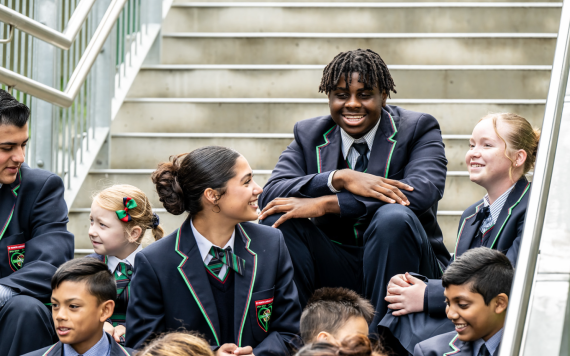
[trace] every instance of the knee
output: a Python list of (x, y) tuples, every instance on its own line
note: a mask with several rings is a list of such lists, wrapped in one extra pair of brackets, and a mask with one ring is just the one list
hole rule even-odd
[(386, 244), (397, 243), (401, 244), (403, 239), (407, 237), (414, 237), (417, 233), (418, 228), (421, 226), (418, 219), (412, 211), (407, 207), (397, 204), (388, 204), (379, 208), (372, 217), (370, 224), (365, 234), (365, 240), (369, 240), (375, 237), (384, 245)]
[(32, 297), (23, 295), (16, 295), (7, 301), (2, 308), (3, 312), (12, 314), (15, 313), (26, 318), (31, 318), (35, 316), (43, 315), (49, 313), (47, 307), (42, 303), (38, 300)]
[(259, 225), (260, 224), (268, 226), (272, 226), (283, 214), (273, 214), (264, 219), (259, 221)]

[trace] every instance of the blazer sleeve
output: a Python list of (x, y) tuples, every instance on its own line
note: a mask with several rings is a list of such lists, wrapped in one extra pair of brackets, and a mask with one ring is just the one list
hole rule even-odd
[(291, 354), (300, 347), (299, 326), (299, 322), (301, 315), (301, 307), (298, 300), (298, 294), (297, 289), (293, 281), (293, 265), (281, 231), (277, 230), (279, 233), (279, 243), (278, 266), (280, 266), (276, 281), (272, 315), (276, 315), (274, 320), (273, 317), (270, 323), (272, 330), (263, 341), (254, 348), (253, 353), (256, 355), (268, 355), (272, 354), (285, 356)]
[(441, 279), (429, 279), (426, 289), (428, 303), (427, 304), (427, 311), (430, 315), (437, 316), (445, 316), (446, 305), (445, 302), (444, 290)]
[(517, 221), (517, 235), (512, 244), (510, 248), (506, 251), (502, 251), (509, 259), (515, 269), (519, 253), (521, 241), (523, 233), (525, 221), (525, 215), (526, 209)]
[(417, 344), (416, 345), (414, 349), (414, 354), (412, 355), (417, 356), (424, 356), (424, 354), (421, 348), (419, 343)]
[(131, 294), (127, 309), (126, 322), (126, 346), (136, 349), (140, 347), (151, 336), (165, 332), (164, 319), (164, 309), (160, 283), (156, 274), (145, 255), (142, 252), (135, 255), (135, 261), (136, 269), (131, 284)]
[(294, 141), (282, 152), (269, 180), (265, 186), (264, 191), (260, 196), (261, 208), (265, 207), (271, 201), (279, 197), (296, 197), (307, 198), (316, 197), (333, 194), (327, 184), (329, 175), (331, 171), (319, 173), (307, 174), (307, 165), (302, 148), (298, 143), (298, 127), (296, 123), (294, 130)]
[[(415, 188), (412, 192), (405, 191), (404, 193), (410, 202), (409, 208), (418, 215), (429, 209), (443, 197), (447, 170), (447, 160), (441, 134), (437, 120), (429, 114), (423, 114), (417, 122), (415, 127), (408, 159), (404, 169), (404, 178), (399, 180)], [(365, 205), (366, 209), (365, 216), (372, 216), (378, 208), (386, 203), (373, 198), (362, 197), (346, 192)], [(358, 218), (359, 209), (353, 209), (354, 203), (349, 197), (339, 197), (341, 216)], [(343, 209), (343, 201), (351, 204), (351, 209)], [(406, 143), (397, 141), (396, 145)]]
[(8, 276), (0, 278), (0, 284), (12, 288), (16, 293), (31, 296), (40, 300), (49, 300), (51, 293), (51, 278), (60, 265), (73, 258), (74, 250), (74, 235), (67, 231), (68, 215), (67, 206), (64, 200), (64, 186), (60, 177), (51, 174), (46, 180), (35, 199), (30, 200), (28, 226), (30, 237), (25, 243), (25, 257), (23, 267)]

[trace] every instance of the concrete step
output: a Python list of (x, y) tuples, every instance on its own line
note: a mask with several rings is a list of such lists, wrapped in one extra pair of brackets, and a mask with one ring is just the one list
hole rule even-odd
[[(275, 164), (283, 151), (293, 140), (293, 134), (244, 134), (236, 133), (232, 134), (220, 133), (185, 133), (181, 134), (173, 133), (118, 133), (112, 134), (111, 153), (111, 168), (120, 169), (146, 169), (155, 168), (159, 162), (166, 161), (170, 155), (188, 152), (203, 146), (216, 145), (230, 147), (239, 152), (247, 158), (251, 166), (257, 169), (269, 170), (274, 168)], [(448, 160), (448, 170), (466, 170), (464, 159), (466, 153), (469, 148), (468, 143), (469, 135), (444, 135), (445, 152)]]
[[(154, 185), (150, 179), (153, 169), (141, 169), (137, 170), (125, 169), (112, 169), (108, 170), (96, 170), (89, 173), (71, 209), (82, 208), (89, 208), (92, 202), (91, 198), (93, 194), (102, 190), (114, 184), (130, 184), (136, 186), (148, 195), (153, 208), (161, 208), (163, 207), (159, 200)], [(484, 189), (470, 181), (466, 171), (448, 171), (444, 196), (438, 205), (439, 210), (464, 210), (473, 203), (483, 197), (485, 193)], [(254, 179), (259, 185), (264, 186), (269, 178), (272, 170), (254, 170)]]
[[(178, 99), (150, 98), (126, 99), (112, 125), (111, 132), (116, 133), (136, 132), (193, 133), (217, 133), (222, 127), (225, 133), (292, 133), (294, 124), (299, 120), (329, 114), (328, 99), (200, 99), (184, 98)], [(526, 118), (535, 126), (540, 127), (544, 113), (544, 100), (395, 100), (388, 100), (388, 104), (397, 105), (409, 110), (429, 113), (437, 118), (444, 134), (470, 134), (473, 128), (483, 115), (493, 112), (515, 112)]]
[[(186, 98), (190, 97), (243, 98), (324, 98), (324, 94), (318, 92), (324, 66), (314, 65), (157, 65), (141, 69), (127, 97), (155, 97)], [(391, 97), (399, 99), (407, 98), (420, 99), (541, 99), (546, 97), (550, 76), (551, 66), (417, 66), (395, 65), (390, 68), (399, 93)]]
[[(92, 250), (92, 246), (88, 236), (89, 224), (89, 209), (72, 209), (69, 214), (70, 221), (68, 225), (69, 231), (73, 233), (75, 237), (75, 248), (82, 250)], [(453, 251), (455, 246), (457, 231), (461, 212), (451, 211), (443, 211), (438, 214), (438, 221), (444, 236), (444, 242), (449, 251)], [(179, 216), (175, 216), (166, 212), (164, 208), (154, 209), (160, 217), (161, 223), (165, 232), (165, 236), (181, 226), (186, 218), (187, 214), (185, 213)], [(143, 240), (143, 247), (154, 241), (150, 231), (147, 231)], [(92, 252), (84, 252), (83, 255)]]
[(351, 33), (335, 34), (320, 33), (314, 34), (290, 33), (164, 33), (162, 63), (167, 64), (312, 64), (320, 64), (333, 58), (340, 52), (360, 48), (371, 48), (378, 52), (386, 62), (408, 65), (548, 65), (552, 63), (557, 34), (525, 33), (485, 34), (463, 33), (438, 34), (432, 33), (413, 34), (407, 33)]
[[(437, 3), (443, 2), (451, 4), (455, 3), (459, 4), (472, 3), (516, 3), (526, 3), (530, 4), (537, 3), (559, 3), (559, 0), (509, 0), (498, 2), (491, 0), (485, 0), (474, 2), (471, 0), (443, 0)], [(381, 3), (385, 2), (394, 3), (394, 2), (406, 4), (411, 3), (429, 3), (434, 1), (432, 0), (417, 0), (413, 1), (405, 0), (400, 1), (388, 0), (360, 0), (355, 2), (348, 0), (331, 0), (325, 2), (328, 3), (353, 4), (353, 6), (360, 6), (360, 4), (377, 3)], [(218, 5), (225, 4), (228, 6), (240, 3), (245, 3), (241, 0), (229, 0), (225, 1), (211, 0), (202, 0), (201, 3), (210, 3)], [(247, 3), (265, 4), (263, 3), (274, 3), (274, 0), (254, 0)], [(173, 0), (173, 5), (183, 4), (187, 4), (189, 0)], [(302, 3), (310, 3), (317, 4), (324, 2), (321, 0), (307, 0)], [(285, 4), (298, 3), (298, 1), (283, 1), (280, 3)]]
[[(351, 32), (404, 32), (408, 33), (471, 32), (557, 32), (561, 10), (561, 3), (460, 3), (456, 4), (444, 3), (412, 3), (390, 2), (356, 4), (348, 3), (282, 3), (203, 3), (189, 2), (173, 4), (163, 24), (163, 32)], [(343, 19), (331, 25), (331, 19)]]

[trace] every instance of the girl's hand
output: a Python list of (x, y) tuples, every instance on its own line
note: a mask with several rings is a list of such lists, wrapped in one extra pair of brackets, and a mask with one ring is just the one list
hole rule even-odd
[(121, 325), (118, 325), (118, 326), (114, 328), (114, 332), (113, 337), (117, 343), (121, 342), (121, 337), (126, 334), (126, 330), (125, 326)]
[(424, 311), (424, 296), (427, 285), (423, 281), (412, 276), (407, 272), (404, 277), (412, 285), (406, 287), (396, 286), (388, 288), (388, 295), (384, 299), (391, 304), (387, 305), (389, 309), (396, 310), (391, 315), (398, 316), (405, 315), (411, 313)]
[(104, 331), (113, 336), (115, 332), (115, 328), (109, 322), (105, 322), (104, 325)]

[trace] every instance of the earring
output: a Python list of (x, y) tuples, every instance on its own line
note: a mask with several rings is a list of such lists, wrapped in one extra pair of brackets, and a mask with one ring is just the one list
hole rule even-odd
[[(221, 207), (220, 209), (219, 205), (216, 204), (212, 209), (213, 212), (216, 213), (220, 213), (221, 211)], [(215, 211), (214, 208), (217, 207), (218, 209), (218, 211)]]

